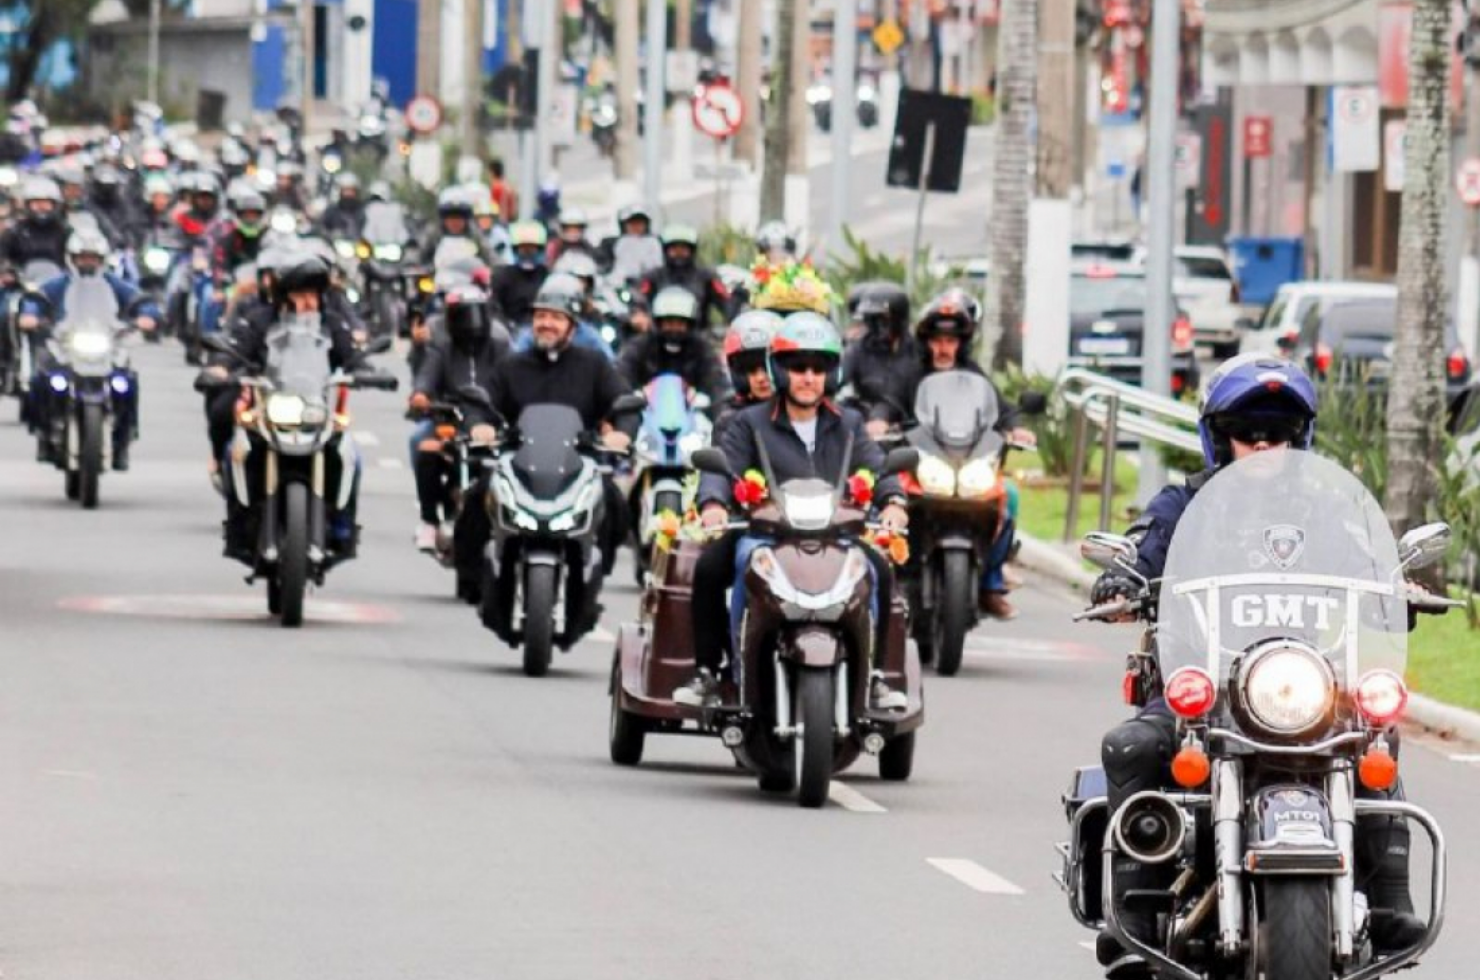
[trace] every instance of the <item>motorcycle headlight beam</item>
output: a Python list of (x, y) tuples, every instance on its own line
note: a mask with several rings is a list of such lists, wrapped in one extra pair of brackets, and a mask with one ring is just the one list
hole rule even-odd
[(74, 333), (69, 339), (68, 344), (70, 351), (76, 356), (86, 358), (96, 358), (107, 354), (112, 346), (112, 339), (104, 334), (93, 332)]
[(973, 460), (962, 467), (957, 476), (958, 494), (963, 497), (980, 497), (988, 494), (997, 486), (997, 474), (995, 458), (986, 457)]
[(937, 456), (922, 453), (916, 472), (916, 477), (926, 493), (941, 496), (953, 496), (956, 488), (956, 473), (949, 463)]
[(296, 395), (274, 394), (267, 399), (266, 408), (267, 419), (274, 427), (295, 427), (303, 424), (305, 415), (306, 405), (304, 399)]
[(1276, 735), (1296, 735), (1311, 730), (1327, 717), (1332, 707), (1336, 690), (1334, 674), (1328, 662), (1308, 649), (1278, 641), (1258, 648), (1249, 654), (1242, 669), (1239, 687), (1242, 704), (1255, 724)]

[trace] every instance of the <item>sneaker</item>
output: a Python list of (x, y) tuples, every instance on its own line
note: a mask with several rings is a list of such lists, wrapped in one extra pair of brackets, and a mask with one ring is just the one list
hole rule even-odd
[(1004, 621), (1014, 619), (1018, 614), (1016, 608), (1007, 598), (1006, 593), (990, 591), (984, 591), (979, 594), (979, 610), (983, 613), (992, 618)]
[(423, 523), (418, 526), (415, 536), (415, 546), (418, 551), (426, 553), (435, 553), (438, 534), (438, 526), (434, 523)]
[(905, 710), (908, 706), (908, 699), (905, 693), (891, 688), (884, 679), (881, 673), (875, 672), (871, 684), (870, 692), (873, 706), (876, 710), (893, 711)]
[(675, 689), (672, 696), (674, 703), (689, 707), (700, 708), (717, 701), (717, 687), (713, 675), (706, 669), (700, 669), (689, 682)]

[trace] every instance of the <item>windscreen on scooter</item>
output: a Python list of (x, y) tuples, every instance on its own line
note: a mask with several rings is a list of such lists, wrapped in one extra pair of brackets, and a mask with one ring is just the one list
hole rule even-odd
[(40, 287), (50, 280), (62, 274), (62, 268), (55, 263), (45, 259), (35, 259), (26, 263), (22, 269), (22, 281), (35, 287)]
[(1333, 681), (1339, 691), (1350, 691), (1366, 672), (1383, 668), (1402, 676), (1406, 660), (1407, 608), (1396, 543), (1380, 505), (1357, 479), (1335, 463), (1304, 450), (1276, 450), (1259, 453), (1222, 469), (1199, 491), (1177, 525), (1160, 590), (1158, 649), (1163, 679), (1184, 665), (1201, 667), (1210, 673), (1218, 693), (1214, 716), (1227, 719), (1233, 699), (1254, 706), (1238, 715), (1266, 732), (1285, 735), (1308, 728), (1297, 723), (1320, 708)]
[(267, 353), (266, 376), (272, 383), (273, 395), (298, 396), (306, 404), (324, 405), (325, 394), (332, 371), (330, 360), (331, 342), (323, 331), (319, 313), (306, 313), (282, 317), (266, 337)]
[(518, 480), (537, 499), (552, 500), (572, 484), (582, 471), (583, 463), (577, 448), (584, 426), (581, 417), (574, 409), (563, 405), (545, 404), (526, 407), (521, 413), (517, 422), (520, 444), (512, 459), (512, 468)]
[(662, 462), (680, 463), (679, 438), (693, 428), (687, 389), (682, 377), (676, 374), (662, 374), (647, 385), (645, 392), (647, 403), (642, 422), (647, 450)]
[(115, 329), (119, 319), (119, 306), (111, 287), (99, 276), (76, 277), (69, 283), (64, 299), (65, 319), (58, 332), (74, 370), (80, 374), (103, 374), (111, 371)]
[(409, 238), (403, 209), (400, 204), (392, 202), (372, 201), (365, 206), (364, 239), (373, 246), (386, 245), (402, 245)]
[(915, 402), (915, 417), (931, 445), (923, 447), (958, 454), (977, 455), (1000, 446), (1001, 436), (993, 430), (1000, 414), (995, 389), (984, 376), (971, 372), (954, 370), (933, 373), (925, 377), (918, 385)]

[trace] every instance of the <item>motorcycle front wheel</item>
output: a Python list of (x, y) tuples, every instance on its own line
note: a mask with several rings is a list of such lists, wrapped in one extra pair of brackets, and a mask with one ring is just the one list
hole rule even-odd
[(796, 716), (802, 726), (796, 758), (799, 805), (808, 808), (819, 808), (826, 802), (834, 764), (834, 675), (830, 670), (810, 669), (799, 673)]
[(553, 565), (541, 564), (527, 566), (525, 577), (523, 637), (523, 670), (526, 675), (532, 677), (544, 676), (548, 671), (551, 661), (554, 633), (554, 611), (556, 587), (556, 569)]
[(1331, 897), (1328, 882), (1323, 878), (1270, 877), (1263, 884), (1262, 927), (1264, 931), (1261, 955), (1264, 976), (1281, 980), (1329, 980), (1332, 974), (1331, 937)]
[(282, 627), (295, 628), (302, 624), (308, 569), (308, 489), (304, 484), (293, 482), (284, 487), (284, 507), (283, 536), (276, 576), (279, 587), (281, 609), (280, 614)]
[(937, 592), (938, 600), (934, 649), (936, 672), (942, 676), (954, 676), (960, 669), (963, 658), (965, 638), (971, 626), (973, 607), (975, 602), (970, 555), (967, 551), (955, 550), (943, 553), (940, 569), (940, 587)]
[(104, 422), (102, 405), (89, 404), (83, 406), (80, 424), (80, 439), (78, 469), (79, 500), (83, 509), (96, 509), (98, 505), (103, 455)]

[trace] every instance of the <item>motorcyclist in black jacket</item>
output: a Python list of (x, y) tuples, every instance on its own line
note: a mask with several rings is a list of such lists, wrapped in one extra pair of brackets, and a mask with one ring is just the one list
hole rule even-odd
[(358, 177), (351, 173), (343, 173), (336, 179), (337, 200), (326, 208), (320, 218), (319, 223), (324, 235), (332, 239), (346, 239), (357, 240), (361, 237), (365, 221), (364, 204), (360, 196), (360, 182)]
[[(433, 401), (456, 403), (463, 414), (462, 428), (478, 443), (490, 444), (495, 440), (492, 381), (499, 361), (508, 355), (508, 340), (495, 336), (486, 293), (476, 286), (465, 286), (447, 292), (442, 316), (447, 339), (429, 346), (414, 379), (409, 405), (413, 414), (425, 413)], [(429, 435), (417, 447), (415, 471), (421, 521), (415, 536), (417, 550), (429, 552), (435, 551), (438, 529), (448, 505), (447, 481), (450, 475), (441, 440)], [(469, 386), (480, 388), (489, 399), (486, 405), (461, 393)]]
[(70, 232), (64, 218), (61, 190), (53, 180), (42, 177), (30, 177), (23, 182), (18, 197), (24, 210), (22, 216), (0, 235), (0, 267), (19, 272), (28, 263), (39, 260), (50, 261), (61, 269), (66, 263), (66, 244)]
[(852, 321), (863, 325), (863, 334), (846, 348), (843, 364), (844, 377), (853, 390), (853, 405), (865, 415), (867, 431), (876, 439), (909, 420), (913, 405), (913, 395), (922, 374), (920, 351), (909, 334), (910, 306), (908, 295), (900, 285), (886, 281), (860, 283), (849, 294), (849, 304)]
[(535, 221), (519, 221), (510, 226), (510, 238), (514, 259), (511, 264), (498, 267), (493, 272), (490, 287), (494, 312), (514, 328), (529, 324), (535, 298), (549, 273), (545, 260), (547, 233), (543, 225)]
[(81, 167), (68, 164), (55, 168), (55, 176), (62, 193), (64, 213), (70, 218), (86, 213), (94, 220), (112, 248), (116, 250), (124, 248), (127, 244), (121, 231), (107, 215), (88, 199), (86, 175)]
[(711, 415), (717, 415), (731, 396), (731, 388), (727, 374), (707, 339), (697, 330), (698, 302), (687, 289), (670, 286), (658, 293), (652, 304), (652, 314), (655, 324), (652, 330), (631, 340), (622, 350), (617, 365), (618, 372), (630, 388), (641, 389), (660, 374), (679, 374), (688, 386), (709, 397)]
[(729, 319), (732, 303), (731, 293), (714, 270), (697, 264), (698, 236), (696, 229), (685, 225), (670, 225), (664, 229), (662, 236), (663, 252), (663, 265), (649, 272), (642, 281), (641, 291), (651, 299), (667, 286), (681, 286), (693, 294), (700, 304), (699, 323), (701, 329), (707, 329), (716, 318), (723, 320)]

